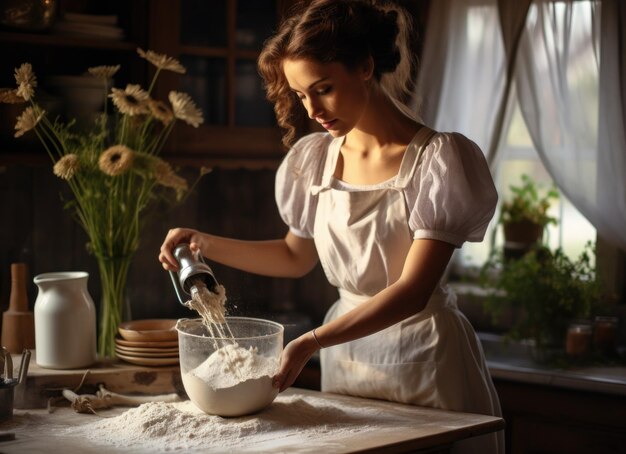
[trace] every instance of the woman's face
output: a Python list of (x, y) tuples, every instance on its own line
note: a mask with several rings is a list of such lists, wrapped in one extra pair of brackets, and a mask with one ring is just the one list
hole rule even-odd
[(350, 71), (342, 63), (320, 63), (316, 61), (305, 59), (286, 59), (283, 63), (283, 71), (290, 87), (300, 99), (310, 118), (315, 120), (319, 123), (335, 137), (346, 135), (351, 130), (358, 124), (364, 113), (369, 100), (367, 80), (371, 77), (371, 72), (364, 68)]

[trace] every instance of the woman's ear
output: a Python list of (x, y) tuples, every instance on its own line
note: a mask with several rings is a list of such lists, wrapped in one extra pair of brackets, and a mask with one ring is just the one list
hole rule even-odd
[(361, 68), (361, 74), (363, 78), (364, 82), (369, 80), (373, 77), (374, 71), (374, 62), (372, 57), (371, 55), (367, 57), (367, 59), (362, 63)]

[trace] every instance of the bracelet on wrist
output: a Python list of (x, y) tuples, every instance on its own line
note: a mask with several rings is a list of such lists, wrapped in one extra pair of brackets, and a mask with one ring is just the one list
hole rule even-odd
[(317, 329), (313, 329), (311, 332), (312, 335), (320, 350), (324, 348), (321, 343), (320, 343), (318, 339), (315, 330)]

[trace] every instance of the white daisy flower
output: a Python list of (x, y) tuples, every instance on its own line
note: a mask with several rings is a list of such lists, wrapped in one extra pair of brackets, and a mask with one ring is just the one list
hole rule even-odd
[(172, 71), (177, 73), (184, 74), (186, 71), (185, 67), (181, 65), (179, 61), (176, 59), (163, 54), (160, 54), (150, 50), (144, 51), (140, 48), (138, 48), (137, 51), (139, 55), (143, 58), (147, 60), (159, 69)]
[(18, 95), (17, 89), (2, 88), (0, 91), (0, 103), (15, 104), (22, 103), (26, 102), (24, 98)]
[(173, 109), (174, 115), (176, 118), (182, 120), (196, 128), (204, 122), (201, 110), (197, 108), (194, 102), (188, 94), (180, 92), (171, 91), (168, 96)]
[(78, 155), (71, 153), (64, 156), (55, 163), (53, 167), (53, 173), (57, 176), (61, 178), (66, 180), (70, 180), (76, 173), (79, 169), (80, 165)]
[(16, 125), (15, 126), (16, 132), (14, 137), (20, 137), (26, 132), (34, 128), (45, 114), (45, 110), (37, 111), (32, 107), (27, 107), (20, 116), (18, 116)]
[(112, 176), (116, 176), (126, 172), (132, 167), (134, 158), (134, 151), (123, 145), (116, 145), (109, 148), (103, 152), (99, 159), (99, 168), (106, 174)]
[(172, 121), (174, 117), (172, 112), (168, 106), (164, 103), (162, 101), (150, 99), (149, 102), (149, 107), (151, 112), (153, 116), (167, 126)]
[(27, 101), (31, 99), (34, 95), (35, 88), (37, 87), (37, 80), (35, 75), (32, 70), (32, 67), (30, 63), (23, 63), (20, 67), (15, 69), (15, 79), (18, 86), (17, 94), (22, 97)]
[(172, 188), (177, 190), (184, 191), (188, 189), (187, 181), (183, 178), (177, 175), (171, 167), (169, 163), (157, 158), (153, 165), (153, 173), (155, 178), (160, 185)]
[(102, 66), (91, 67), (87, 69), (88, 73), (99, 79), (109, 79), (113, 77), (121, 67), (120, 65), (111, 66), (107, 66), (104, 65)]
[(149, 94), (138, 85), (134, 84), (128, 84), (125, 90), (114, 88), (111, 89), (112, 93), (108, 96), (111, 97), (114, 104), (122, 114), (127, 114), (131, 116), (149, 113), (150, 111), (148, 104)]

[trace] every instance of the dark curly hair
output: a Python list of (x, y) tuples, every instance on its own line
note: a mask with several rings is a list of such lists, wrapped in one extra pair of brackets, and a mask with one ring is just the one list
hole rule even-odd
[(308, 7), (301, 3), (295, 13), (282, 22), (277, 33), (266, 41), (258, 61), (258, 69), (264, 82), (267, 98), (273, 104), (279, 126), (284, 129), (283, 142), (288, 148), (295, 141), (297, 120), (304, 114), (301, 103), (290, 89), (282, 69), (284, 59), (312, 59), (323, 63), (340, 62), (350, 69), (354, 69), (371, 56), (374, 63), (374, 76), (390, 96), (400, 99), (413, 89), (412, 76), (416, 62), (409, 49), (409, 38), (412, 34), (410, 17), (404, 9), (394, 3), (372, 0), (314, 0)]

